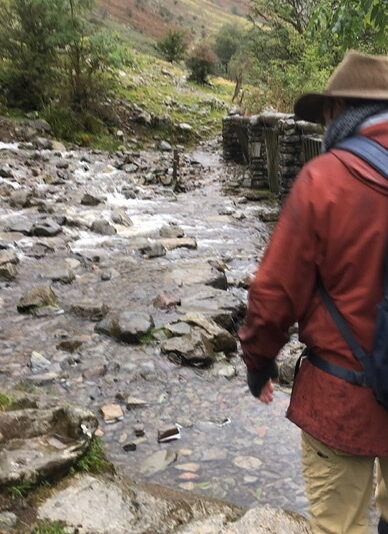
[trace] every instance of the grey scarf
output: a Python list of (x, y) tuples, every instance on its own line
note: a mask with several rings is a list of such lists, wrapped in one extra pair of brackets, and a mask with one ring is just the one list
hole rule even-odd
[(369, 118), (375, 115), (388, 111), (388, 102), (377, 102), (373, 104), (368, 103), (363, 106), (352, 107), (348, 107), (340, 114), (331, 121), (325, 132), (325, 133), (322, 145), (322, 152), (326, 152), (332, 148), (335, 144), (344, 139), (355, 135), (359, 127), (364, 122)]

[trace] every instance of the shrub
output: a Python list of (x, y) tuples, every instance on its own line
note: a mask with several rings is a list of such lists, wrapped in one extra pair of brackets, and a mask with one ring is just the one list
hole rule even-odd
[(159, 52), (167, 61), (172, 62), (182, 60), (186, 52), (188, 44), (187, 41), (186, 34), (183, 30), (177, 29), (169, 29), (166, 35), (162, 40), (157, 43), (156, 47)]
[(194, 81), (204, 84), (208, 81), (208, 76), (214, 73), (217, 65), (217, 57), (208, 44), (203, 43), (196, 46), (192, 51), (186, 62), (187, 67), (191, 70), (190, 78)]

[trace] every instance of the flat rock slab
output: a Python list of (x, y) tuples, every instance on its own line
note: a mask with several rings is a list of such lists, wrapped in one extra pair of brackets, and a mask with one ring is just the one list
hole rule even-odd
[(45, 477), (49, 477), (71, 466), (87, 449), (91, 438), (97, 427), (97, 420), (89, 411), (68, 406), (61, 406), (56, 408), (42, 409), (18, 409), (0, 412), (0, 432), (2, 439), (0, 446), (0, 485), (15, 484), (22, 482), (29, 482), (34, 483)]
[(176, 534), (311, 534), (307, 521), (302, 517), (267, 506), (254, 508), (248, 511), (242, 518), (237, 521), (232, 523), (228, 523), (223, 514), (214, 515), (202, 521), (194, 522), (177, 531)]
[(135, 515), (131, 512), (132, 506), (130, 501), (118, 485), (103, 481), (88, 475), (75, 480), (68, 488), (56, 492), (42, 504), (38, 511), (39, 518), (43, 520), (62, 521), (71, 526), (77, 527), (79, 534), (92, 532), (96, 534), (126, 534), (132, 531), (131, 527), (135, 521)]

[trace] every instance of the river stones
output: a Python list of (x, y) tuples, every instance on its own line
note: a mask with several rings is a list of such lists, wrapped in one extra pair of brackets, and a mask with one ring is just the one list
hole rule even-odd
[(161, 242), (151, 241), (150, 241), (140, 248), (140, 252), (145, 256), (148, 258), (154, 258), (161, 257), (166, 255), (166, 249)]
[(187, 288), (181, 298), (181, 304), (180, 311), (183, 313), (193, 312), (200, 313), (208, 319), (212, 319), (220, 326), (231, 332), (234, 332), (239, 319), (243, 316), (245, 309), (244, 303), (236, 296), (229, 292), (220, 290), (212, 287), (202, 286), (198, 285), (195, 292), (191, 291)]
[(24, 208), (30, 206), (31, 201), (32, 197), (32, 191), (28, 189), (20, 189), (11, 193), (9, 200), (9, 203), (11, 207), (18, 208)]
[(103, 202), (102, 198), (96, 195), (90, 193), (86, 193), (82, 196), (81, 203), (82, 205), (91, 206), (96, 206)]
[(170, 238), (175, 239), (184, 237), (184, 230), (175, 224), (170, 223), (172, 224), (166, 225), (161, 227), (159, 234), (162, 238)]
[(53, 237), (59, 234), (62, 230), (61, 226), (58, 223), (51, 219), (47, 218), (48, 219), (43, 219), (34, 223), (32, 226), (30, 231), (31, 235), (45, 237)]
[(193, 328), (190, 333), (179, 337), (174, 337), (169, 339), (162, 343), (161, 348), (162, 352), (168, 355), (174, 362), (197, 366), (206, 366), (212, 363), (214, 359), (214, 354), (213, 349), (207, 338), (199, 328)]
[(17, 309), (20, 313), (28, 313), (32, 311), (37, 308), (48, 306), (56, 307), (57, 303), (56, 296), (53, 290), (50, 286), (39, 286), (32, 289), (26, 294), (18, 300)]
[(117, 232), (116, 228), (107, 221), (103, 219), (99, 219), (94, 221), (91, 226), (92, 231), (101, 235), (111, 236), (116, 234)]
[(76, 302), (71, 305), (70, 312), (79, 317), (84, 319), (88, 319), (92, 321), (98, 321), (102, 319), (109, 311), (109, 307), (103, 302), (90, 299), (86, 299), (81, 301)]
[(121, 312), (111, 312), (100, 322), (96, 325), (95, 330), (97, 332), (127, 343), (137, 343), (141, 342), (142, 337), (146, 335), (154, 326), (154, 322), (151, 316), (147, 312), (133, 311), (125, 311)]
[(172, 450), (162, 450), (155, 453), (149, 457), (142, 463), (141, 468), (141, 472), (146, 476), (150, 476), (164, 469), (170, 465), (175, 462), (178, 457), (177, 452)]
[(197, 242), (195, 238), (187, 237), (181, 237), (179, 238), (166, 238), (161, 240), (160, 242), (165, 249), (170, 251), (179, 248), (185, 248), (193, 250), (197, 249)]
[(215, 321), (207, 319), (202, 313), (190, 312), (180, 318), (182, 321), (199, 326), (205, 331), (209, 341), (212, 345), (215, 352), (224, 352), (228, 354), (235, 352), (237, 349), (237, 343), (235, 337), (232, 335), (225, 329), (220, 327)]

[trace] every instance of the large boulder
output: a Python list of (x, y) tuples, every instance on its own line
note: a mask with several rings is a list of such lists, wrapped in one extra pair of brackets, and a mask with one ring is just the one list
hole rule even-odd
[(206, 366), (210, 364), (214, 361), (214, 355), (213, 348), (200, 328), (192, 328), (190, 333), (182, 336), (170, 338), (163, 343), (161, 347), (162, 352), (168, 354), (170, 358), (177, 363), (179, 363), (196, 366)]
[(96, 332), (107, 335), (121, 341), (128, 343), (137, 343), (141, 342), (142, 337), (148, 333), (154, 326), (154, 322), (152, 318), (148, 313), (137, 311), (125, 311), (121, 312), (114, 312), (110, 313), (101, 321), (95, 327)]
[(35, 310), (35, 309), (47, 306), (57, 306), (56, 296), (54, 292), (50, 286), (37, 286), (29, 291), (22, 297), (18, 301), (17, 308), (20, 313), (28, 313)]

